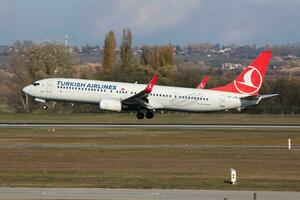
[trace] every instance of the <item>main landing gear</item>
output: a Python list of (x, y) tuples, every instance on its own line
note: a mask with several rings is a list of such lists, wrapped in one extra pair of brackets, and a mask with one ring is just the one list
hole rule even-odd
[(147, 119), (151, 119), (155, 116), (154, 115), (153, 111), (148, 110), (146, 113), (145, 113), (141, 111), (138, 112), (136, 116), (138, 120), (139, 119), (144, 119), (145, 115)]
[(136, 116), (138, 120), (139, 119), (143, 119), (144, 117), (144, 113), (142, 112), (138, 112)]
[(152, 119), (154, 117), (154, 113), (151, 111), (147, 111), (146, 114), (146, 118), (148, 119)]

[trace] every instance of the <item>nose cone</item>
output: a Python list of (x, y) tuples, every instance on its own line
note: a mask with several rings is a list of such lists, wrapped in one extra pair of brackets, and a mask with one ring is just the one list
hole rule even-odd
[(27, 94), (29, 94), (30, 90), (30, 86), (27, 86), (23, 88), (23, 92)]

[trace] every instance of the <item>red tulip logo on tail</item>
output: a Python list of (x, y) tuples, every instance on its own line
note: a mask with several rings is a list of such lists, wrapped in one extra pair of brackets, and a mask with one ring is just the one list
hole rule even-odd
[(250, 95), (255, 93), (260, 89), (262, 82), (262, 76), (258, 69), (250, 65), (238, 79), (234, 80), (234, 85), (235, 87), (240, 93)]

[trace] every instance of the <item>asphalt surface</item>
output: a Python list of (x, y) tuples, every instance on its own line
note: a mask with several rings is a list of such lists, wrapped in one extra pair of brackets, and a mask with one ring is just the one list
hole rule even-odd
[[(66, 149), (70, 148), (73, 149), (183, 149), (192, 148), (197, 149), (216, 148), (245, 149), (287, 149), (287, 145), (233, 145), (231, 144), (227, 145), (219, 144), (221, 145), (209, 144), (200, 144), (196, 145), (192, 144), (192, 145), (188, 144), (184, 145), (176, 144), (52, 144), (37, 143), (33, 144), (0, 144), (0, 148), (20, 148), (24, 149), (28, 148), (43, 149), (59, 148)], [(293, 145), (291, 149), (300, 149), (300, 145)]]
[(211, 124), (207, 125), (201, 124), (102, 124), (70, 123), (1, 123), (0, 128), (167, 128), (176, 129), (180, 128), (185, 129), (300, 129), (300, 125), (259, 125), (255, 124), (249, 125), (237, 125), (233, 124), (231, 125)]
[(11, 199), (24, 200), (32, 199), (30, 200), (43, 199), (86, 199), (109, 200), (222, 200), (226, 198), (228, 200), (247, 200), (254, 199), (254, 193), (256, 193), (256, 200), (300, 200), (300, 192), (268, 192), (262, 191), (258, 192), (252, 191), (231, 191), (209, 190), (179, 190), (157, 189), (109, 189), (87, 188), (0, 188), (0, 200), (7, 200)]

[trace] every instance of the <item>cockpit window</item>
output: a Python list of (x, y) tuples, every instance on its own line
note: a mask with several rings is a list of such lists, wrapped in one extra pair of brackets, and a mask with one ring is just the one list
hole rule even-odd
[(41, 84), (37, 82), (35, 82), (34, 81), (33, 86), (37, 86)]

